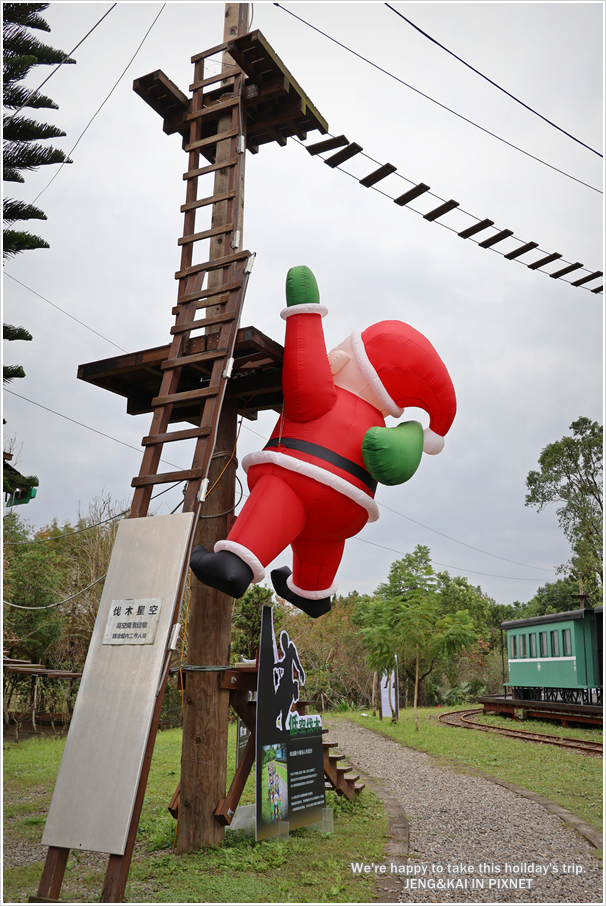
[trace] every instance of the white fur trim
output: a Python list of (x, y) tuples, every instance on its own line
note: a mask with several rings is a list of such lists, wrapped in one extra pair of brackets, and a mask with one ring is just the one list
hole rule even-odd
[(352, 347), (356, 361), (365, 378), (378, 399), (392, 416), (398, 418), (403, 414), (404, 408), (399, 407), (391, 397), (385, 388), (380, 379), (366, 352), (361, 334), (361, 330), (356, 329), (351, 332)]
[(253, 583), (257, 584), (262, 581), (265, 576), (265, 570), (258, 558), (248, 549), (239, 543), (232, 541), (226, 540), (217, 541), (214, 547), (214, 551), (226, 550), (235, 554), (249, 566), (253, 572)]
[(433, 432), (429, 427), (424, 430), (424, 435), (423, 450), (426, 454), (433, 455), (439, 454), (444, 447), (445, 442), (443, 437)]
[(300, 473), (334, 489), (366, 509), (369, 514), (368, 522), (376, 522), (379, 517), (378, 505), (368, 494), (339, 476), (329, 472), (314, 464), (297, 459), (289, 455), (276, 451), (262, 450), (245, 456), (242, 461), (242, 467), (246, 473), (251, 466), (263, 463), (269, 462), (294, 472)]
[(329, 589), (312, 591), (300, 588), (292, 582), (292, 576), (289, 576), (286, 581), (287, 586), (296, 594), (308, 600), (319, 600), (334, 595), (338, 589), (338, 583), (334, 582)]
[(283, 308), (280, 314), (281, 318), (285, 320), (289, 317), (295, 314), (308, 313), (320, 314), (323, 319), (328, 311), (327, 307), (320, 303), (304, 303)]

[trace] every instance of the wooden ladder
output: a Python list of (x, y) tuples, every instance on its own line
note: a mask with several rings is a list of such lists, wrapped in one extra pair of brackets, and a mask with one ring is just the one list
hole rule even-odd
[[(131, 483), (135, 489), (129, 518), (146, 517), (154, 485), (187, 481), (183, 512), (199, 511), (206, 495), (208, 471), (213, 453), (226, 383), (231, 373), (234, 347), (247, 284), (254, 256), (240, 248), (240, 221), (246, 140), (246, 123), (242, 111), (243, 71), (237, 66), (230, 67), (229, 81), (219, 99), (208, 103), (204, 93), (207, 87), (226, 80), (226, 73), (204, 77), (204, 59), (225, 47), (220, 45), (192, 58), (194, 73), (191, 107), (184, 117), (189, 126), (189, 141), (184, 138), (184, 149), (188, 154), (186, 201), (180, 209), (184, 214), (183, 236), (178, 240), (181, 247), (181, 265), (175, 276), (178, 281), (178, 293), (170, 352), (162, 367), (164, 373), (158, 396), (152, 399), (153, 414), (150, 432), (141, 440), (145, 449), (139, 473)], [(191, 468), (168, 472), (158, 472), (165, 443), (196, 439)], [(169, 424), (180, 404), (200, 401), (200, 424), (190, 429), (169, 431)], [(200, 370), (200, 385), (180, 390), (181, 369), (187, 365)], [(200, 177), (215, 172), (214, 194), (198, 198)], [(212, 205), (211, 228), (196, 231), (196, 213)], [(196, 243), (210, 239), (209, 260), (194, 264)], [(206, 309), (204, 318), (195, 318), (198, 309)], [(206, 334), (192, 338), (192, 332), (204, 329)], [(200, 167), (202, 154), (212, 163)]]
[[(243, 185), (246, 130), (241, 101), (244, 76), (239, 66), (230, 67), (229, 82), (218, 103), (206, 104), (204, 90), (209, 85), (227, 81), (225, 72), (204, 78), (204, 59), (226, 48), (224, 43), (194, 57), (194, 80), (191, 107), (186, 114), (190, 134), (184, 144), (188, 157), (186, 200), (181, 209), (185, 216), (181, 247), (181, 265), (176, 274), (178, 292), (170, 353), (162, 367), (164, 372), (158, 396), (152, 400), (153, 416), (149, 434), (141, 441), (145, 449), (139, 474), (131, 483), (135, 489), (129, 518), (146, 517), (154, 485), (187, 481), (183, 512), (195, 512), (189, 548), (206, 492), (208, 472), (213, 454), (226, 384), (230, 377), (235, 343), (246, 288), (255, 255), (240, 248), (240, 207)], [(100, 901), (121, 903), (127, 880), (164, 696), (161, 692), (155, 706), (124, 855), (110, 855)], [(36, 897), (30, 895), (29, 902), (58, 902), (69, 852), (67, 848), (50, 846)], [(196, 438), (191, 469), (160, 473), (158, 469), (164, 444)], [(193, 428), (169, 432), (175, 406), (200, 400), (200, 423)], [(193, 366), (200, 371), (200, 387), (179, 388), (183, 366)], [(198, 178), (219, 170), (212, 196), (198, 197)], [(212, 205), (211, 228), (196, 232), (196, 211)], [(210, 239), (209, 260), (194, 264), (196, 242)], [(193, 338), (191, 333), (202, 329), (213, 331)], [(200, 168), (200, 154), (211, 161)], [(197, 310), (206, 309), (204, 318), (196, 319)], [(181, 579), (181, 592), (185, 581), (186, 569)], [(218, 127), (209, 130), (209, 125), (216, 122)]]

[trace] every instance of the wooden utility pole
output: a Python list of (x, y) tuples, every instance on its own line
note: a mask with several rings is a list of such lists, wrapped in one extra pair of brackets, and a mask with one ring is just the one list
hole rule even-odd
[[(225, 827), (216, 821), (214, 814), (217, 804), (225, 795), (226, 779), (229, 691), (220, 688), (220, 672), (187, 671), (183, 729), (179, 822), (177, 852), (182, 853), (193, 851), (205, 846), (219, 845), (224, 839)], [(223, 405), (213, 459), (209, 475), (209, 487), (218, 482), (202, 512), (194, 542), (212, 550), (216, 541), (228, 537), (228, 516), (232, 513), (235, 501), (236, 459), (231, 457), (236, 443), (237, 407), (234, 401)], [(192, 577), (188, 630), (188, 664), (196, 666), (224, 666), (229, 664), (232, 602), (230, 596), (205, 586)], [(220, 196), (235, 190), (236, 196), (231, 206), (234, 229), (232, 233), (222, 233), (211, 238), (209, 259), (214, 260), (241, 249), (244, 193), (244, 152), (242, 148), (239, 185), (229, 186), (235, 174), (233, 167), (215, 170), (213, 195)], [(227, 3), (225, 8), (224, 43), (248, 31), (248, 4)], [(211, 229), (226, 227), (228, 215), (228, 200), (213, 203)], [(216, 144), (216, 162), (230, 160), (233, 142), (229, 138)], [(230, 109), (219, 121), (218, 133), (229, 132), (232, 125), (232, 114)], [(220, 270), (209, 274), (209, 288), (222, 279)], [(228, 72), (234, 61), (223, 51), (222, 63)], [(225, 96), (233, 93), (233, 78), (225, 80)], [(207, 309), (207, 316), (220, 313), (218, 306)], [(224, 244), (230, 237), (234, 248), (227, 250)], [(217, 326), (206, 329), (207, 334), (221, 329)], [(245, 124), (241, 123), (242, 133), (245, 137)]]

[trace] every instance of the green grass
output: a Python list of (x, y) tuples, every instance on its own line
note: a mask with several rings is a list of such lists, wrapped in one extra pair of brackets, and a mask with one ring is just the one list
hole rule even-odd
[(342, 716), (330, 715), (338, 737), (338, 720), (349, 719), (362, 726), (390, 737), (405, 745), (435, 756), (445, 764), (454, 763), (462, 769), (472, 767), (540, 794), (582, 817), (596, 828), (601, 829), (603, 813), (602, 759), (551, 746), (525, 742), (509, 737), (446, 726), (438, 721), (439, 714), (452, 709), (452, 707), (419, 709), (419, 731), (415, 732), (413, 708), (403, 710), (397, 724), (357, 712)]
[[(177, 824), (166, 809), (180, 777), (181, 730), (169, 730), (158, 733), (139, 829), (136, 848), (126, 890), (128, 903), (172, 902), (372, 902), (373, 884), (352, 874), (350, 867), (351, 860), (383, 861), (387, 824), (380, 801), (367, 789), (353, 803), (328, 792), (326, 804), (334, 809), (334, 833), (328, 837), (306, 828), (294, 831), (287, 842), (270, 841), (255, 845), (253, 838), (240, 832), (227, 832), (224, 846), (181, 856), (171, 854)], [(18, 743), (4, 742), (4, 839), (25, 846), (40, 842), (64, 745), (64, 739), (32, 738)], [(67, 902), (98, 902), (107, 861), (90, 853), (71, 852), (60, 897)], [(26, 902), (37, 890), (44, 862), (39, 860), (24, 867), (4, 870), (4, 902)], [(228, 784), (235, 770), (235, 725), (230, 728), (228, 756)], [(241, 804), (254, 803), (254, 770), (243, 793)]]

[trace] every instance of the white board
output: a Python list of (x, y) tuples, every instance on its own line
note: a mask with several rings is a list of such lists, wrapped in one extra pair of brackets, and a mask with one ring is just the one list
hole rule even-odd
[[(125, 520), (120, 523), (63, 756), (42, 840), (44, 845), (123, 855), (125, 847), (167, 647), (181, 575), (187, 553), (193, 514), (182, 514)], [(153, 644), (122, 639), (120, 644), (103, 644), (114, 611), (119, 607), (124, 611), (132, 603), (134, 614), (143, 606), (157, 619)]]

